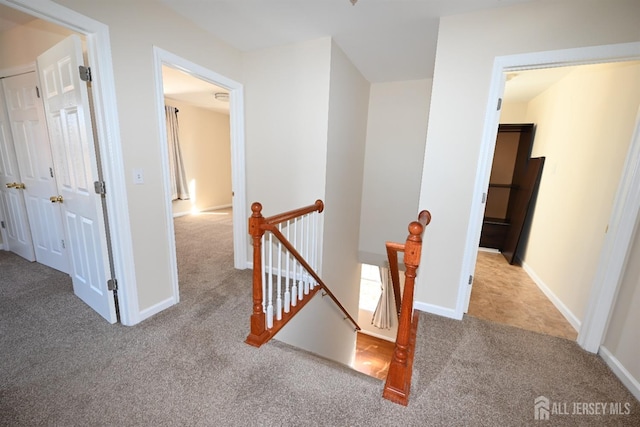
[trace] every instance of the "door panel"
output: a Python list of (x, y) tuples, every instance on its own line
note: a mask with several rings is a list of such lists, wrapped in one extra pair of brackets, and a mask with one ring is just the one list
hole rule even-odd
[(68, 237), (68, 247), (71, 253), (70, 273), (75, 294), (111, 323), (116, 321), (115, 303), (112, 291), (106, 287), (110, 271), (105, 227), (100, 196), (93, 190), (93, 182), (99, 179), (88, 99), (87, 85), (79, 79), (78, 66), (83, 63), (80, 39), (72, 35), (37, 58), (37, 63), (50, 138), (59, 194), (63, 199), (61, 204)]
[(3, 231), (4, 244), (13, 252), (30, 261), (35, 261), (35, 253), (32, 241), (24, 197), (22, 189), (10, 188), (6, 186), (22, 182), (17, 163), (13, 140), (8, 117), (5, 106), (5, 98), (3, 89), (0, 84), (0, 214), (2, 214), (5, 227)]
[(69, 271), (67, 251), (65, 250), (62, 212), (59, 205), (50, 202), (50, 197), (57, 194), (57, 185), (54, 177), (51, 150), (47, 131), (43, 105), (36, 92), (37, 81), (36, 72), (2, 79), (7, 101), (7, 107), (20, 174), (25, 185), (25, 200), (31, 228), (36, 260), (41, 263), (66, 273)]

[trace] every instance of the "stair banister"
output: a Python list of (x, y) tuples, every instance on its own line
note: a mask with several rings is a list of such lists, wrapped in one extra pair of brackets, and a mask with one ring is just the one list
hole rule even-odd
[[(316, 243), (315, 239), (309, 237), (311, 230), (317, 238), (315, 223), (310, 226), (308, 217), (306, 223), (307, 240), (304, 240), (305, 224), (304, 218), (309, 214), (323, 211), (324, 203), (318, 199), (314, 204), (266, 218), (262, 216), (262, 205), (257, 202), (251, 205), (252, 214), (249, 220), (249, 233), (252, 237), (253, 253), (253, 306), (250, 324), (250, 332), (246, 340), (248, 344), (258, 347), (265, 343), (276, 333), (299, 311), (303, 308), (320, 289), (329, 296), (349, 321), (353, 323), (356, 330), (361, 330), (357, 323), (322, 280), (300, 252), (317, 260)], [(270, 299), (273, 288), (273, 260), (270, 255), (273, 248), (273, 236), (277, 239), (278, 247), (284, 246), (293, 259), (292, 266), (294, 272), (291, 284), (290, 305), (285, 293), (285, 316), (279, 319), (280, 310), (276, 304), (277, 317), (273, 322), (268, 309), (265, 315), (265, 290), (269, 292)], [(269, 268), (265, 268), (263, 238), (266, 231), (270, 232), (268, 241), (269, 249)], [(294, 244), (302, 244), (299, 252), (289, 240), (289, 225), (293, 219)], [(277, 279), (278, 298), (280, 293), (281, 269), (280, 258), (278, 258)], [(290, 257), (287, 255), (286, 289), (288, 290), (290, 276), (289, 261)], [(269, 273), (268, 288), (264, 286), (264, 272)], [(300, 223), (300, 241), (296, 238), (298, 219)], [(286, 238), (283, 233), (281, 224), (286, 222)], [(299, 274), (297, 285), (298, 296), (295, 295), (297, 274)], [(300, 265), (300, 273), (296, 272), (297, 268), (296, 263)], [(312, 277), (318, 286), (312, 282)]]
[(405, 276), (404, 290), (399, 310), (399, 319), (398, 330), (395, 347), (384, 388), (383, 397), (396, 403), (407, 406), (410, 389), (415, 342), (418, 320), (418, 313), (413, 310), (413, 297), (416, 274), (420, 260), (422, 244), (422, 233), (431, 220), (431, 213), (423, 209), (418, 216), (418, 220), (410, 223), (408, 227), (409, 234), (404, 245), (391, 242), (386, 243), (394, 289), (396, 296), (396, 306), (398, 306), (399, 294), (399, 277), (397, 257), (398, 252), (404, 252)]

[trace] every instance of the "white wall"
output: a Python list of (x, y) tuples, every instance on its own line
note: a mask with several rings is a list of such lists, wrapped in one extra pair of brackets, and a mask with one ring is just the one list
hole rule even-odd
[(362, 206), (360, 217), (359, 257), (361, 262), (376, 265), (383, 265), (386, 260), (385, 241), (404, 242), (408, 234), (407, 228), (409, 223), (417, 218), (418, 210), (418, 203), (428, 117), (431, 86), (431, 79), (372, 84), (368, 110), (367, 136), (362, 197)]
[(37, 56), (68, 36), (73, 33), (66, 29), (39, 19), (36, 19), (24, 25), (13, 28), (0, 34), (0, 70), (27, 65), (35, 62)]
[(532, 157), (544, 156), (546, 159), (526, 248), (522, 254), (523, 261), (567, 309), (575, 320), (581, 323), (585, 312), (621, 173), (632, 136), (640, 99), (640, 62), (629, 62), (616, 64), (602, 64), (579, 67), (529, 103), (525, 121), (537, 124)]
[(433, 215), (418, 277), (416, 300), (435, 311), (454, 316), (460, 287), (473, 271), (463, 271), (464, 255), (471, 214), (471, 205), (474, 189), (487, 108), (496, 108), (492, 100), (490, 107), (488, 98), (494, 60), (497, 56), (636, 41), (640, 40), (636, 19), (640, 14), (640, 2), (623, 0), (613, 2), (593, 0), (579, 1), (568, 0), (555, 2), (532, 2), (504, 8), (442, 18), (440, 25), (419, 205), (419, 209), (429, 209)]
[(127, 179), (127, 200), (129, 208), (133, 247), (133, 260), (137, 284), (139, 308), (143, 310), (170, 299), (172, 295), (169, 246), (168, 224), (164, 215), (157, 215), (165, 209), (159, 128), (156, 100), (156, 84), (154, 77), (153, 46), (157, 46), (236, 81), (240, 81), (241, 63), (240, 52), (204, 32), (159, 2), (90, 2), (83, 0), (57, 0), (63, 5), (109, 26), (116, 94), (119, 113), (119, 120), (126, 176), (131, 177), (133, 168), (141, 168), (144, 172), (145, 184), (135, 186), (131, 179)]
[[(357, 319), (359, 294), (360, 266), (357, 258), (360, 203), (362, 184), (369, 84), (335, 43), (329, 42), (330, 57), (326, 57), (327, 72), (329, 100), (324, 106), (324, 115), (316, 115), (316, 120), (324, 117), (327, 131), (325, 135), (325, 169), (318, 172), (325, 180), (324, 193), (317, 197), (325, 201), (325, 209), (323, 214), (324, 224), (321, 277), (353, 318)], [(345, 364), (350, 363), (354, 353), (356, 336), (352, 326), (329, 298), (316, 296), (278, 335), (277, 339), (281, 340)], [(298, 69), (289, 70), (299, 75), (300, 63)], [(308, 173), (316, 170), (312, 164)], [(316, 159), (314, 163), (323, 163), (321, 159)], [(306, 205), (313, 201), (307, 200)], [(305, 75), (298, 77), (304, 79)]]
[(177, 100), (166, 99), (166, 104), (178, 108), (179, 136), (186, 176), (190, 189), (190, 200), (176, 200), (172, 202), (174, 215), (222, 207), (231, 206), (232, 202), (230, 128), (229, 115), (194, 106)]
[(311, 204), (324, 196), (326, 169), (331, 41), (328, 37), (307, 42), (246, 53), (243, 57), (244, 69), (245, 97), (247, 169), (247, 196), (248, 206), (257, 200), (264, 205), (264, 217)]

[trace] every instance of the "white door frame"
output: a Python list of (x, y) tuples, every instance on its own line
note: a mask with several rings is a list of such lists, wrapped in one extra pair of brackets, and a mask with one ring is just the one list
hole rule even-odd
[(180, 70), (192, 76), (229, 90), (230, 96), (230, 123), (232, 188), (234, 259), (234, 268), (239, 269), (247, 269), (248, 229), (246, 201), (244, 110), (244, 104), (243, 85), (235, 81), (158, 47), (154, 46), (154, 68), (156, 87), (156, 96), (157, 110), (161, 148), (166, 221), (169, 227), (169, 250), (173, 297), (173, 303), (179, 302), (179, 292), (175, 237), (172, 206), (167, 137), (164, 95), (162, 73), (162, 65), (167, 65)]
[[(577, 339), (579, 345), (586, 350), (597, 353), (604, 338), (609, 319), (612, 312), (634, 234), (640, 207), (640, 124), (637, 120), (634, 136), (631, 142), (609, 222), (609, 231), (606, 235), (592, 287), (588, 304)], [(496, 57), (493, 68), (474, 190), (474, 195), (482, 195), (488, 184), (500, 114), (496, 106), (504, 91), (506, 72), (574, 65), (624, 61), (640, 59), (640, 42), (628, 43), (523, 54)], [(469, 221), (466, 244), (456, 306), (456, 316), (462, 317), (467, 308), (470, 290), (468, 279), (473, 273), (475, 266), (484, 210), (482, 199), (478, 196), (473, 199)]]
[(134, 325), (140, 321), (134, 264), (126, 261), (133, 259), (133, 253), (123, 160), (115, 92), (115, 87), (108, 26), (85, 16), (49, 0), (0, 0), (1, 4), (69, 29), (85, 36), (88, 58), (88, 64), (91, 68), (94, 79), (92, 83), (96, 129), (103, 173), (107, 191), (106, 203), (109, 216), (109, 226), (116, 278), (118, 279), (118, 301), (121, 323), (125, 325)]

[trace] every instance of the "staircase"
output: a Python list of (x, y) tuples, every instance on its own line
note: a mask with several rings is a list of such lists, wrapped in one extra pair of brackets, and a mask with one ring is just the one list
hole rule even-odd
[(252, 237), (253, 251), (253, 308), (250, 324), (250, 332), (245, 343), (258, 347), (267, 342), (280, 330), (321, 290), (323, 295), (329, 296), (356, 330), (361, 330), (357, 323), (317, 274), (319, 254), (318, 216), (324, 209), (324, 203), (318, 199), (314, 204), (266, 218), (262, 216), (262, 205), (257, 202), (251, 205), (252, 214), (249, 220), (249, 233)]

